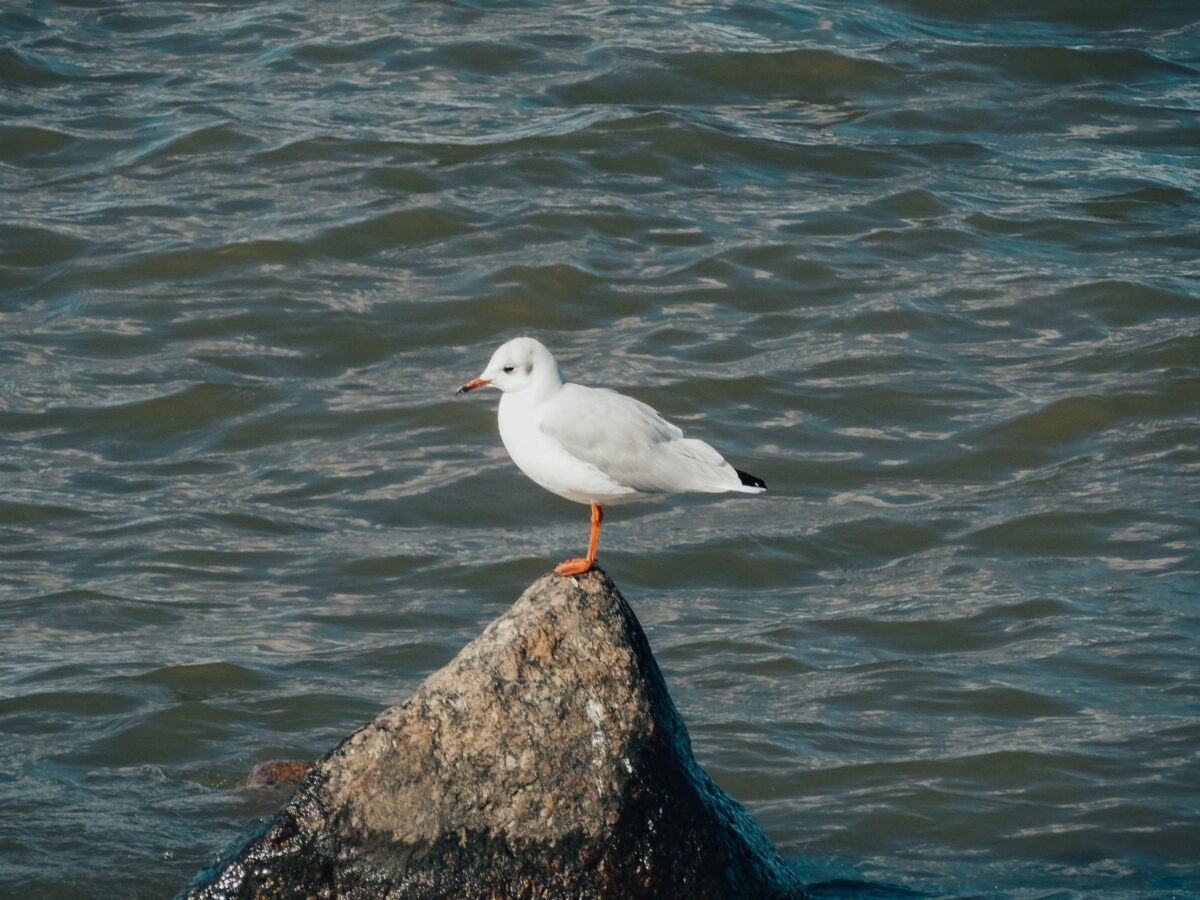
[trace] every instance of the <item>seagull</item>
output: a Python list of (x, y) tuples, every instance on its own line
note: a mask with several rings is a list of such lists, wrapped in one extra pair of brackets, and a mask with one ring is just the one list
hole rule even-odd
[(566, 382), (551, 352), (535, 338), (517, 337), (498, 348), (481, 374), (460, 387), (458, 395), (489, 385), (503, 392), (498, 407), (499, 434), (511, 458), (527, 477), (550, 492), (591, 507), (591, 529), (586, 556), (561, 562), (554, 571), (563, 576), (580, 575), (595, 564), (603, 506), (687, 491), (761, 493), (767, 489), (764, 480), (732, 467), (710, 444), (686, 436), (649, 405), (614, 391)]

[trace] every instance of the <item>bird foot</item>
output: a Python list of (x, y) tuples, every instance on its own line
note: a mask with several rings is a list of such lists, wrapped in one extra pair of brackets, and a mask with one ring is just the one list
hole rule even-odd
[(584, 558), (577, 558), (564, 561), (555, 567), (554, 572), (563, 576), (573, 576), (583, 574), (592, 568), (595, 561)]

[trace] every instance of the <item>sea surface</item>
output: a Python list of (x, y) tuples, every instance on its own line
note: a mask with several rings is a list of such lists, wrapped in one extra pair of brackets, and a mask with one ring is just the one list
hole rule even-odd
[(1200, 16), (1195, 2), (1114, 0), (646, 3), (21, 1), (0, 10), (0, 897), (168, 898), (277, 807), (281, 796), (239, 787), (260, 761), (317, 758), (444, 664), (552, 564), (584, 549), (588, 511), (533, 486), (509, 462), (495, 429), (496, 393), (453, 394), (507, 337), (531, 333), (551, 347), (568, 378), (630, 392), (768, 483), (769, 494), (684, 497), (609, 510), (599, 558), (639, 614), (705, 769), (752, 813), (818, 898), (1179, 898), (1200, 896)]

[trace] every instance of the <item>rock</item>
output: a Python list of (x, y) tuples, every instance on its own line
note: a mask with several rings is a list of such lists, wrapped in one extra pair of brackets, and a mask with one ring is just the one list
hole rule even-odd
[(308, 761), (290, 760), (272, 760), (257, 765), (249, 772), (241, 787), (249, 788), (298, 783), (308, 772), (313, 765)]
[(292, 798), (266, 827), (179, 895), (188, 898), (667, 898), (802, 898), (803, 891), (754, 820), (702, 772), (692, 756), (689, 737), (635, 616), (606, 575), (596, 569), (573, 580), (550, 574), (533, 584), (513, 606), (401, 704), (386, 711), (315, 764)]

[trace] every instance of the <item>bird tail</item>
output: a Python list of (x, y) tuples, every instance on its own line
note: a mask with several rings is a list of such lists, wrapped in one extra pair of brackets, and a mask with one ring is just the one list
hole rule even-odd
[(765, 481), (757, 477), (739, 469), (734, 469), (742, 485), (766, 491), (767, 487)]

